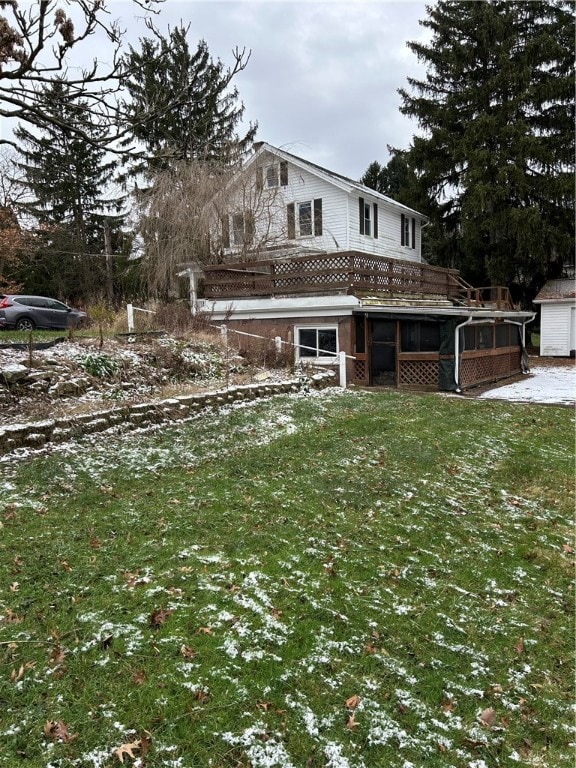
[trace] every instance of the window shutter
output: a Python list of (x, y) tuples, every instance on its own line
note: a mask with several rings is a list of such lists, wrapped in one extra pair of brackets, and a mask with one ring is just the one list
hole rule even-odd
[(222, 236), (222, 247), (225, 249), (230, 248), (230, 238), (229, 221), (229, 217), (226, 215), (221, 218)]
[(255, 222), (254, 215), (252, 211), (247, 211), (244, 218), (245, 236), (245, 243), (250, 246), (253, 242), (255, 233)]
[(288, 186), (288, 161), (280, 161), (280, 186)]
[(364, 198), (360, 196), (359, 201), (359, 231), (362, 236), (365, 232), (364, 211)]
[(287, 233), (288, 239), (295, 239), (296, 235), (295, 226), (295, 204), (291, 203), (287, 205)]
[(378, 237), (378, 205), (375, 203), (373, 203), (373, 235), (376, 240)]
[(263, 170), (262, 166), (258, 166), (256, 169), (256, 187), (257, 191), (262, 191), (264, 185), (263, 182)]
[(416, 247), (416, 225), (415, 218), (412, 218), (412, 248), (415, 249)]
[(405, 244), (405, 218), (404, 214), (401, 214), (401, 245), (404, 246)]
[(322, 198), (318, 199), (314, 199), (313, 205), (314, 211), (314, 236), (322, 236)]

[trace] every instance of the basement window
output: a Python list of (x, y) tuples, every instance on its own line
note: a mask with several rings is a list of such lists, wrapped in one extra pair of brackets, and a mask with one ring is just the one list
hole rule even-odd
[(302, 362), (333, 362), (338, 353), (338, 341), (337, 326), (305, 326), (295, 327), (295, 331), (297, 359)]

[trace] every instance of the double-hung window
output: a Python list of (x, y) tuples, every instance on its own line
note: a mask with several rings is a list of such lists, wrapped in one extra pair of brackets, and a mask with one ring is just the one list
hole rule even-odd
[(234, 245), (243, 245), (245, 236), (245, 227), (244, 216), (242, 213), (232, 214), (232, 240)]
[(369, 237), (378, 238), (378, 207), (377, 203), (373, 203), (367, 202), (363, 197), (359, 197), (359, 230), (360, 234)]
[(401, 246), (416, 248), (416, 222), (415, 218), (401, 214)]
[(323, 229), (322, 224), (322, 198), (304, 201), (287, 204), (287, 235), (289, 239), (294, 239), (298, 237), (322, 236)]
[(337, 326), (320, 325), (318, 326), (297, 326), (295, 330), (297, 357), (301, 362), (333, 362), (338, 353), (338, 339)]
[[(232, 244), (235, 246), (251, 245), (254, 239), (255, 227), (254, 214), (250, 211), (234, 213), (231, 217), (231, 224)], [(229, 247), (230, 243), (224, 243), (224, 247)]]
[(259, 191), (264, 188), (271, 189), (281, 186), (288, 186), (288, 165), (287, 161), (281, 161), (262, 166), (259, 166), (256, 170), (256, 186)]
[(307, 201), (305, 202), (298, 203), (298, 232), (300, 236), (312, 236), (312, 201)]

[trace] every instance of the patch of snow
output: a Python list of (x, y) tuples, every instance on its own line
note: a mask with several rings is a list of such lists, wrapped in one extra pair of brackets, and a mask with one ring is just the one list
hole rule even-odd
[(517, 402), (528, 402), (546, 404), (576, 405), (576, 369), (575, 365), (557, 366), (536, 365), (530, 374), (518, 381), (491, 389), (479, 395), (479, 399), (492, 399), (507, 400)]

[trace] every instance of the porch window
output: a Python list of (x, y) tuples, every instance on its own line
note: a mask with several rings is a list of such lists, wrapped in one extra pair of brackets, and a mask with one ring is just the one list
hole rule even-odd
[(297, 359), (303, 362), (333, 362), (338, 352), (338, 338), (336, 326), (324, 326), (314, 326), (298, 327), (295, 328), (295, 335), (297, 342)]

